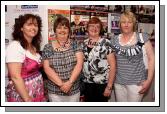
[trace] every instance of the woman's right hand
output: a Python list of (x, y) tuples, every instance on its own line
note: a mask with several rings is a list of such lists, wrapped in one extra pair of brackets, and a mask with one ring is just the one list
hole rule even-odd
[(73, 84), (69, 81), (65, 81), (67, 82), (64, 82), (62, 86), (61, 85), (60, 90), (64, 92), (64, 93), (68, 93), (70, 90)]
[(32, 97), (30, 96), (26, 98), (23, 100), (26, 102), (32, 102)]

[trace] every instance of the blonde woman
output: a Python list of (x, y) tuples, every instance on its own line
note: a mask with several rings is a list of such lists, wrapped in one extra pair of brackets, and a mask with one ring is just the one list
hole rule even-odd
[[(135, 16), (132, 12), (126, 11), (121, 15), (119, 24), (121, 32), (122, 33), (117, 36), (116, 36), (111, 40), (113, 45), (115, 49), (117, 63), (117, 67), (116, 78), (114, 86), (115, 86), (116, 100), (119, 102), (140, 102), (142, 99), (145, 92), (147, 92), (152, 82), (154, 74), (154, 55), (153, 48), (149, 40), (149, 36), (148, 35), (143, 33), (142, 35), (144, 42), (143, 44), (141, 40), (137, 31), (136, 33), (136, 20)], [(146, 70), (144, 65), (143, 58), (142, 46), (143, 46), (145, 45), (147, 57), (148, 57), (148, 71)]]

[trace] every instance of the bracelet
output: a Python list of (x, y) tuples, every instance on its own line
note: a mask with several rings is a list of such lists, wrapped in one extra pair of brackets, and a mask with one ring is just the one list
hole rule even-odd
[(108, 91), (109, 90), (112, 90), (112, 87), (107, 86)]

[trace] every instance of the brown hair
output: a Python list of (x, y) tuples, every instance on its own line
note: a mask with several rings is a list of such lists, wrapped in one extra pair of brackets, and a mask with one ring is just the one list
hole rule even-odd
[(41, 35), (41, 31), (42, 23), (41, 19), (38, 15), (28, 14), (23, 14), (25, 15), (20, 15), (19, 18), (18, 17), (15, 21), (14, 27), (13, 30), (14, 28), (12, 35), (14, 40), (16, 40), (20, 42), (21, 46), (25, 49), (29, 48), (28, 47), (28, 43), (24, 36), (22, 31), (21, 30), (21, 29), (26, 22), (30, 19), (32, 19), (33, 23), (35, 19), (36, 20), (38, 25), (38, 31), (37, 35), (33, 38), (32, 43), (32, 44), (36, 49), (38, 53), (40, 51)]
[(97, 17), (93, 17), (88, 21), (87, 28), (88, 30), (89, 24), (100, 24), (100, 35), (101, 35), (103, 30), (103, 26), (101, 20)]
[(120, 17), (119, 26), (121, 30), (121, 25), (120, 27), (121, 23), (122, 19), (123, 21), (123, 17), (127, 17), (128, 19), (132, 19), (133, 25), (133, 30), (135, 33), (136, 29), (136, 18), (134, 14), (135, 13), (133, 13), (129, 11), (126, 11), (122, 13)]
[(58, 16), (56, 20), (55, 19), (53, 29), (55, 33), (56, 31), (56, 29), (58, 26), (59, 25), (68, 27), (69, 31), (70, 34), (70, 29), (71, 31), (70, 26), (69, 20), (65, 17), (61, 16)]

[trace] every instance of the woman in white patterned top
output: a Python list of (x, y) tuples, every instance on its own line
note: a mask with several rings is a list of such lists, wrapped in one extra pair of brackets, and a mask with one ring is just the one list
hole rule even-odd
[[(148, 38), (149, 38), (147, 34), (142, 34), (144, 42), (143, 44), (139, 36), (139, 33), (135, 32), (136, 30), (136, 19), (133, 13), (128, 11), (126, 11), (121, 15), (119, 24), (121, 32), (119, 35), (112, 38), (112, 45), (114, 46), (116, 55), (117, 65), (117, 70), (116, 77), (114, 85), (116, 96), (116, 100), (119, 102), (140, 102), (142, 99), (144, 94), (149, 88), (153, 79), (154, 73), (154, 54), (152, 46)], [(144, 66), (143, 57), (142, 46), (145, 45), (147, 57), (148, 57), (148, 73)]]
[(100, 34), (100, 33), (102, 29), (102, 23), (99, 18), (95, 17), (94, 17), (90, 19), (87, 26), (88, 34), (88, 40), (87, 38), (84, 42), (83, 48), (84, 56), (84, 64), (83, 73), (84, 75), (83, 80), (85, 85), (85, 89), (84, 94), (86, 103), (87, 102), (107, 102), (109, 97), (111, 94), (113, 81), (115, 76), (115, 58), (112, 47), (111, 49), (111, 44), (109, 40), (101, 37)]

